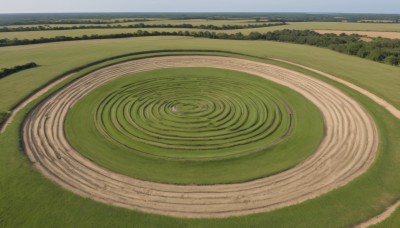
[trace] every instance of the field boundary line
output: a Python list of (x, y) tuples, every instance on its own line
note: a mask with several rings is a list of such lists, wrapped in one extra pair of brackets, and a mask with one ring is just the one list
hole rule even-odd
[(4, 133), (8, 125), (12, 123), (13, 120), (17, 113), (25, 107), (31, 102), (43, 95), (51, 89), (56, 85), (60, 83), (74, 74), (76, 73), (74, 72), (57, 79), (49, 84), (45, 85), (44, 87), (40, 89), (30, 96), (29, 96), (20, 103), (14, 108), (10, 111), (10, 115), (8, 116), (6, 120), (1, 126), (0, 130), (0, 134)]
[(400, 200), (398, 200), (398, 201), (388, 207), (381, 213), (362, 223), (354, 227), (359, 228), (365, 228), (378, 224), (382, 222), (388, 218), (395, 212), (398, 207), (400, 207)]

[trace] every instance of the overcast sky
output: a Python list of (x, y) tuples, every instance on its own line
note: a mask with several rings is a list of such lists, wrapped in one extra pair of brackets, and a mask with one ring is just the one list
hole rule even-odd
[(400, 14), (400, 0), (301, 0), (0, 0), (0, 13), (30, 13), (53, 12), (332, 12), (355, 13), (393, 13)]

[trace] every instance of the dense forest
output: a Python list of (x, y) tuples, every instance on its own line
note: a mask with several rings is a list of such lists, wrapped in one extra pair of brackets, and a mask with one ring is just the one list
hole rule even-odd
[(255, 32), (245, 35), (239, 32), (234, 34), (220, 33), (205, 31), (194, 31), (164, 32), (154, 31), (150, 32), (140, 30), (133, 33), (128, 33), (104, 35), (86, 35), (79, 37), (74, 37), (60, 36), (52, 38), (44, 38), (28, 40), (28, 39), (21, 40), (17, 39), (0, 39), (0, 47), (5, 46), (22, 45), (66, 41), (81, 40), (100, 39), (123, 38), (149, 36), (188, 36), (215, 39), (248, 40), (264, 40), (303, 44), (327, 48), (338, 52), (356, 56), (392, 65), (399, 65), (400, 59), (400, 39), (396, 39), (376, 38), (369, 42), (363, 41), (359, 35), (349, 35), (343, 34), (339, 35), (333, 34), (322, 34), (309, 30), (290, 30), (286, 29), (264, 33)]
[(105, 25), (89, 26), (85, 25), (79, 26), (50, 26), (42, 25), (35, 27), (4, 27), (0, 28), (0, 32), (8, 32), (31, 31), (35, 31), (58, 30), (65, 30), (88, 29), (105, 29), (128, 28), (191, 28), (196, 29), (219, 30), (233, 30), (238, 29), (257, 28), (277, 26), (288, 25), (284, 22), (279, 22), (277, 23), (262, 23), (256, 24), (234, 25), (225, 25), (219, 26), (208, 24), (210, 25), (203, 25), (181, 24), (147, 24), (141, 23), (123, 26), (125, 25), (118, 24), (120, 25)]
[(27, 69), (33, 68), (39, 66), (36, 63), (32, 62), (30, 63), (29, 63), (22, 65), (15, 66), (11, 68), (4, 68), (0, 70), (0, 79), (1, 79), (14, 73)]

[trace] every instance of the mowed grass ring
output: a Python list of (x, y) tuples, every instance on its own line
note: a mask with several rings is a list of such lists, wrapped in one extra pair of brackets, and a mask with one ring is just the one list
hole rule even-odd
[[(126, 175), (148, 180), (171, 183), (196, 183), (201, 184), (226, 183), (250, 180), (273, 174), (290, 168), (303, 160), (317, 148), (322, 137), (323, 121), (317, 108), (304, 98), (295, 92), (282, 86), (253, 75), (228, 70), (205, 68), (174, 68), (140, 73), (115, 80), (92, 91), (71, 109), (66, 122), (66, 134), (72, 145), (88, 158), (110, 169)], [(312, 131), (301, 131), (305, 128), (312, 128)]]

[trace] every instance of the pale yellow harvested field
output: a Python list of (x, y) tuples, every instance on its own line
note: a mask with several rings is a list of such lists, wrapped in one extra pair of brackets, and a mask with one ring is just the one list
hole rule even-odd
[[(160, 18), (152, 18), (147, 21), (123, 22), (122, 19), (118, 19), (122, 22), (118, 23), (112, 23), (108, 25), (114, 26), (119, 25), (125, 26), (138, 24), (140, 23), (153, 25), (154, 24), (160, 25), (161, 24), (168, 24), (177, 25), (181, 24), (204, 25), (213, 25), (217, 26), (228, 25), (236, 25), (255, 24), (259, 24), (255, 20), (249, 19), (227, 20), (215, 20), (199, 19), (177, 20), (172, 20)], [(36, 27), (40, 25), (44, 25), (50, 27), (57, 27), (90, 26), (107, 26), (109, 21), (105, 21), (104, 24), (89, 24), (91, 23), (86, 24), (82, 23), (83, 24), (46, 24), (24, 25), (18, 25), (0, 26), (1, 27), (15, 28), (22, 27)], [(270, 23), (268, 22), (259, 22), (262, 23)]]
[(351, 34), (355, 34), (364, 35), (368, 37), (375, 38), (380, 37), (392, 39), (400, 39), (400, 32), (387, 32), (369, 31), (355, 31), (337, 30), (314, 30), (317, 32), (323, 34), (331, 33), (339, 35), (340, 34), (344, 33), (349, 35)]
[[(173, 57), (159, 57), (132, 61), (108, 67), (95, 71), (65, 87), (35, 108), (25, 120), (22, 129), (24, 148), (31, 161), (45, 176), (61, 186), (75, 193), (91, 199), (116, 206), (178, 217), (223, 217), (267, 211), (299, 203), (318, 196), (346, 184), (367, 170), (376, 156), (378, 141), (378, 133), (374, 122), (367, 112), (353, 99), (334, 87), (313, 77), (272, 65), (234, 58), (205, 56), (177, 56)], [(68, 110), (81, 98), (95, 88), (109, 81), (129, 74), (156, 69), (172, 68), (170, 67), (211, 67), (235, 70), (253, 74), (286, 86), (300, 93), (316, 105), (324, 116), (325, 126), (325, 135), (319, 147), (313, 155), (294, 168), (272, 176), (244, 183), (202, 186), (161, 184), (139, 180), (111, 172), (84, 158), (69, 144), (64, 134), (64, 123)]]
[[(65, 30), (33, 31), (9, 32), (0, 32), (0, 39), (12, 39), (16, 38), (21, 39), (38, 39), (42, 37), (49, 38), (59, 36), (67, 36), (100, 35), (126, 33), (131, 33), (139, 30), (148, 31), (172, 32), (185, 31), (207, 31), (219, 33), (219, 32), (231, 34), (239, 32), (246, 34), (253, 32), (258, 32), (263, 33), (286, 29), (303, 30), (313, 30), (322, 34), (329, 33), (342, 34), (340, 33), (352, 34), (354, 33), (374, 38), (379, 36), (394, 39), (400, 39), (400, 24), (359, 23), (322, 22), (291, 22), (285, 25), (267, 27), (225, 30), (209, 30), (199, 29), (177, 28), (111, 28), (87, 29)], [(218, 26), (227, 25), (239, 25), (256, 24), (254, 20), (209, 20), (199, 19), (197, 20), (162, 20), (142, 22), (134, 22), (120, 23), (125, 26), (139, 23), (150, 24), (170, 24), (177, 25), (182, 24), (203, 25), (214, 25)], [(68, 25), (49, 25), (52, 26), (63, 26), (68, 27), (76, 25)], [(83, 24), (87, 26), (94, 26), (87, 24)], [(12, 27), (20, 27), (18, 26), (9, 26)], [(106, 26), (105, 24), (98, 26)], [(22, 26), (25, 27), (32, 27), (30, 26)], [(111, 24), (114, 26), (118, 24)]]

